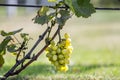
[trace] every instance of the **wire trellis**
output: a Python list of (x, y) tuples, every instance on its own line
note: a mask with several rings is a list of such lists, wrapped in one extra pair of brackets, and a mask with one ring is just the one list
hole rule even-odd
[[(20, 7), (31, 7), (38, 8), (43, 6), (40, 5), (29, 5), (17, 4), (0, 4), (0, 6), (7, 6)], [(105, 8), (95, 7), (96, 10), (120, 10), (120, 8)], [(53, 6), (49, 6), (47, 7), (53, 8)], [(64, 7), (59, 7), (62, 8), (66, 8)]]

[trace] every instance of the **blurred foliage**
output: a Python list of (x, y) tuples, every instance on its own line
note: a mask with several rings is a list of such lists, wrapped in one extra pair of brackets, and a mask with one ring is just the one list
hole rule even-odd
[[(112, 6), (116, 7), (120, 6), (120, 0), (91, 0), (92, 3), (94, 3), (94, 5), (98, 7), (98, 6), (101, 7), (112, 7), (110, 6), (114, 7)], [(19, 4), (23, 4), (27, 1), (25, 0), (18, 0), (18, 1)], [(5, 3), (7, 1), (5, 0), (0, 0), (0, 3)], [(36, 3), (39, 4), (41, 0), (36, 0)]]
[(98, 6), (101, 7), (116, 7), (120, 6), (120, 0), (91, 0), (91, 1), (94, 5), (98, 7)]
[(5, 0), (0, 0), (0, 3), (5, 3)]
[[(17, 0), (19, 4), (24, 4), (26, 1), (27, 0)], [(0, 3), (4, 3), (8, 0), (0, 0)], [(36, 2), (38, 5), (41, 1), (42, 0), (36, 0)]]

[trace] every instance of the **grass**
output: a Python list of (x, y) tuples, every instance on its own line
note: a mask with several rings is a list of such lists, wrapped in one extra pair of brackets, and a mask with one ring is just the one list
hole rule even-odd
[[(98, 11), (98, 12), (88, 19), (78, 19), (74, 17), (67, 23), (62, 32), (62, 33), (67, 32), (71, 34), (72, 41), (73, 47), (74, 45), (74, 50), (71, 57), (71, 63), (69, 66), (69, 71), (65, 73), (57, 72), (55, 71), (53, 66), (50, 63), (45, 56), (45, 54), (42, 54), (37, 61), (32, 64), (26, 69), (18, 75), (16, 76), (11, 77), (7, 80), (120, 80), (120, 76), (119, 78), (120, 72), (120, 52), (119, 46), (120, 44), (120, 26), (120, 14), (115, 11), (116, 12), (110, 11), (111, 12), (103, 11)], [(11, 30), (19, 28), (18, 26), (25, 26), (24, 28), (24, 32), (27, 32), (31, 34), (34, 38), (35, 39), (31, 41), (29, 46), (31, 47), (33, 43), (34, 43), (38, 36), (43, 30), (42, 27), (37, 27), (39, 26), (32, 23), (32, 22), (27, 19), (31, 19), (31, 15), (30, 17), (28, 16), (27, 18), (21, 17), (16, 18), (11, 20), (14, 20), (12, 21), (8, 21), (0, 23), (2, 26), (0, 29)], [(1, 75), (10, 69), (10, 68), (14, 63), (14, 59), (15, 57), (10, 55), (10, 54), (5, 55), (7, 56), (3, 56), (6, 58), (6, 62), (2, 68), (0, 70), (0, 75)], [(39, 46), (38, 49), (35, 50), (35, 52), (39, 51)], [(40, 48), (42, 46), (41, 44)]]

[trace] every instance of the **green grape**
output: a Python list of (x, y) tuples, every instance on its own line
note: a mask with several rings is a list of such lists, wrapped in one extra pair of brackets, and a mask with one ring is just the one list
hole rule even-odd
[(49, 45), (49, 47), (47, 47), (45, 51), (50, 52), (52, 51), (52, 49)]
[(57, 61), (55, 61), (54, 64), (55, 66), (59, 66), (59, 62)]
[(56, 51), (52, 51), (51, 54), (54, 55), (56, 54)]
[(59, 60), (60, 65), (61, 64), (64, 64), (65, 62), (65, 60)]
[(52, 60), (55, 61), (57, 60), (57, 55), (53, 55)]
[(50, 43), (53, 47), (56, 43), (55, 42), (55, 41), (52, 40)]
[(68, 58), (66, 59), (70, 58), (70, 55), (69, 54), (64, 54), (65, 58)]
[(68, 53), (67, 52), (67, 49), (63, 49), (62, 52), (64, 54)]
[(54, 50), (57, 50), (58, 47), (56, 46), (52, 46), (53, 51)]
[(61, 53), (61, 49), (59, 47), (56, 52), (59, 53)]
[(52, 54), (48, 53), (47, 52), (46, 57), (51, 58), (52, 56)]
[(69, 59), (65, 59), (65, 64), (69, 64), (70, 63)]
[(64, 55), (63, 54), (59, 54), (58, 57), (59, 59), (63, 59), (64, 57)]

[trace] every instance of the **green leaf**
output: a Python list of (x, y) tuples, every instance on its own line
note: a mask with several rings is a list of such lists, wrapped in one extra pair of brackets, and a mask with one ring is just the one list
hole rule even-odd
[(7, 51), (11, 53), (16, 52), (17, 48), (16, 50), (17, 46), (14, 44), (9, 45), (7, 47)]
[(7, 37), (1, 42), (0, 47), (0, 55), (4, 55), (6, 51), (6, 48), (8, 44), (12, 38), (9, 36)]
[(22, 39), (23, 38), (25, 41), (30, 39), (29, 38), (28, 36), (30, 35), (26, 33), (21, 33), (20, 35)]
[(58, 24), (62, 27), (63, 26), (64, 26), (66, 21), (71, 17), (70, 15), (70, 11), (64, 10), (60, 10), (59, 12), (61, 16), (61, 17), (56, 19)]
[(93, 6), (90, 2), (90, 0), (65, 0), (65, 2), (70, 8), (73, 12), (73, 14), (74, 12), (77, 17), (81, 17), (81, 16), (85, 18), (89, 18), (87, 17), (91, 16), (91, 14), (95, 12), (95, 8)]
[(2, 55), (0, 55), (0, 69), (2, 67), (4, 63), (4, 59)]
[(0, 33), (2, 36), (6, 36), (15, 35), (15, 34), (20, 32), (24, 29), (22, 27), (21, 29), (10, 32), (8, 32), (8, 33), (4, 31), (5, 30), (0, 31)]
[(1, 51), (0, 55), (2, 55), (6, 54), (6, 49), (5, 48)]
[(34, 23), (37, 23), (43, 25), (48, 22), (48, 16), (46, 15), (42, 15), (44, 16), (38, 16), (33, 20), (35, 20)]

